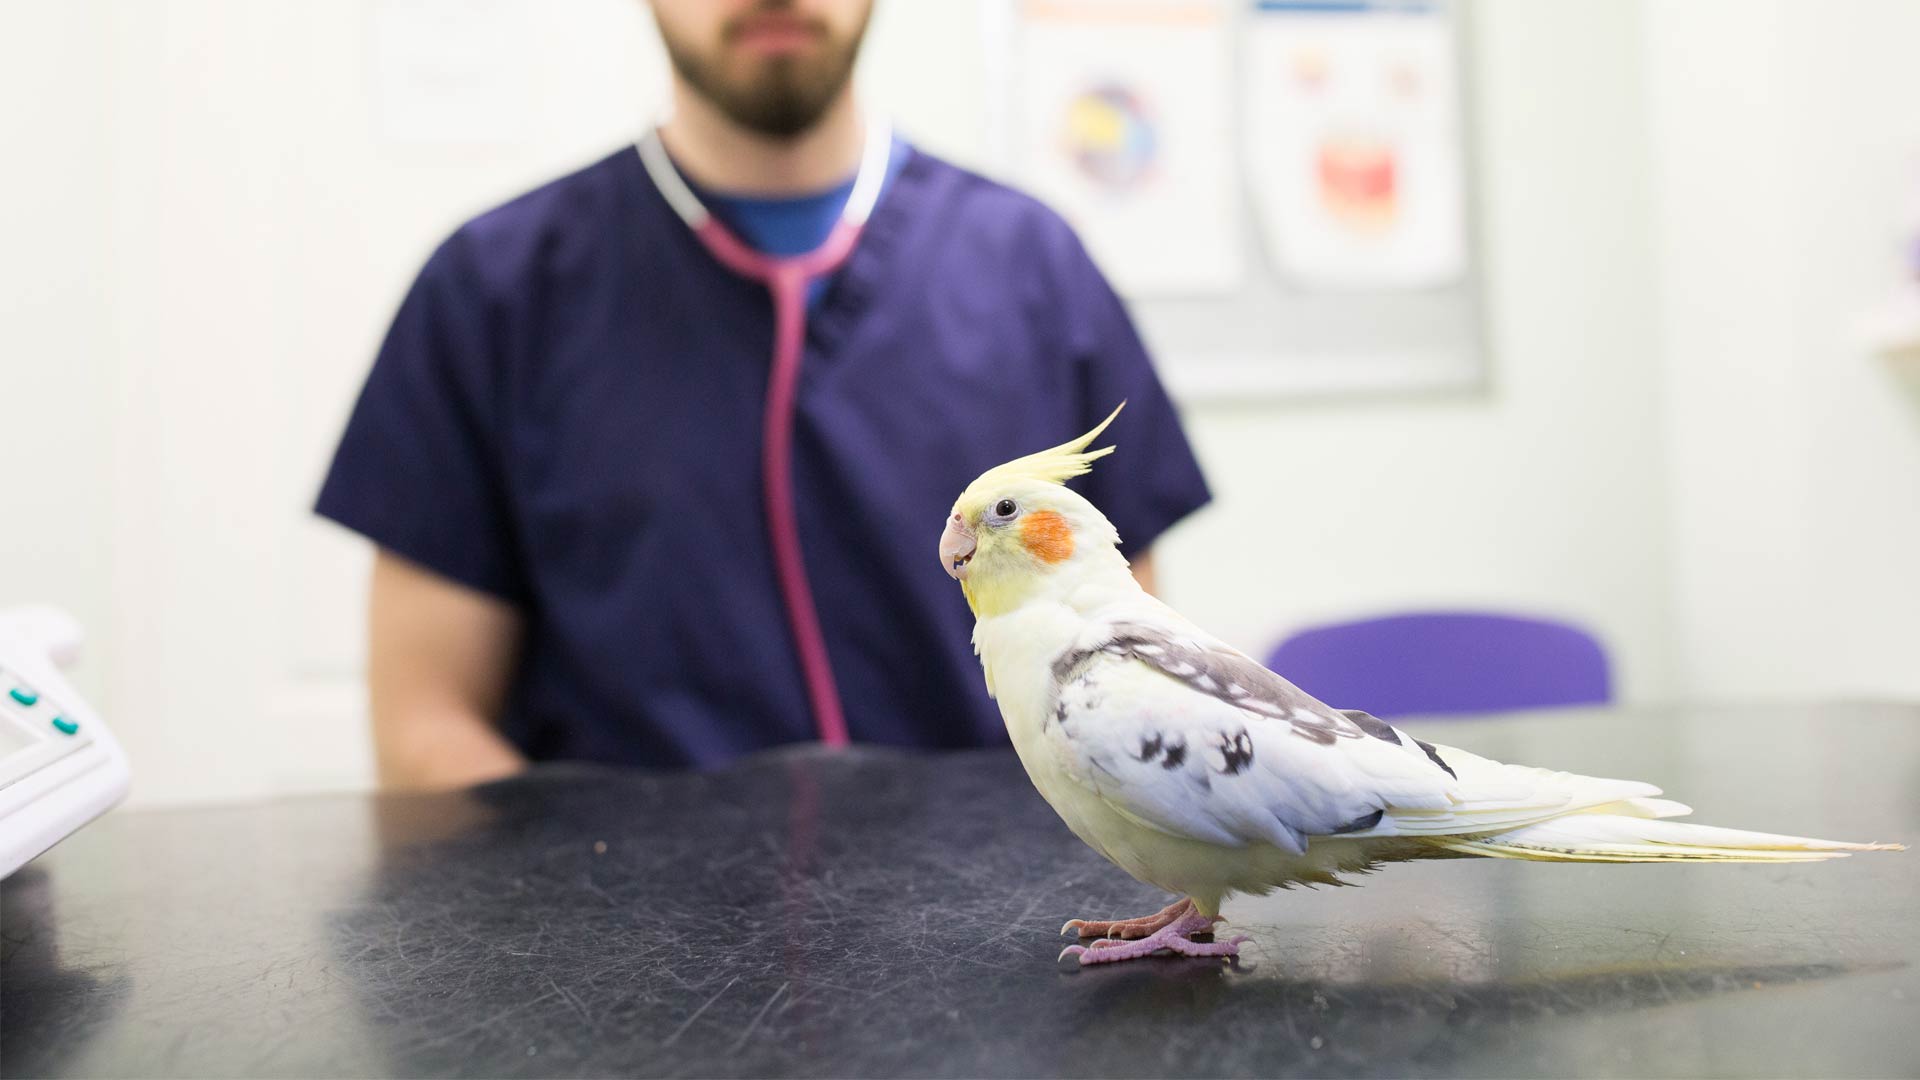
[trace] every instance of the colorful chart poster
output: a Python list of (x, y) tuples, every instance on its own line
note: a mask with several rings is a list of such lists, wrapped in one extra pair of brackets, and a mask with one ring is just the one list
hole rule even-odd
[(1212, 293), (1235, 288), (1244, 274), (1237, 222), (1237, 183), (1233, 155), (1230, 46), (1227, 11), (1222, 3), (1109, 0), (1030, 0), (1019, 5), (1014, 75), (1019, 106), (1013, 119), (1013, 146), (1019, 179), (1070, 221), (1119, 291), (1131, 297)]
[(1243, 145), (1251, 195), (1274, 258), (1284, 277), (1303, 288), (1337, 290), (1408, 290), (1441, 286), (1459, 280), (1467, 270), (1465, 192), (1459, 93), (1450, 19), (1437, 3), (1255, 2), (1245, 46)]

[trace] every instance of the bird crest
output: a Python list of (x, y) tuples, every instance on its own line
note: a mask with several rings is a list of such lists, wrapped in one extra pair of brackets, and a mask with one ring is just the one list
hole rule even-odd
[(1063, 444), (1009, 461), (985, 472), (969, 486), (968, 495), (982, 494), (988, 490), (1012, 481), (1027, 480), (1057, 484), (1091, 471), (1091, 462), (1114, 452), (1115, 445), (1088, 452), (1085, 448), (1107, 428), (1125, 406), (1125, 400), (1098, 425), (1084, 434)]

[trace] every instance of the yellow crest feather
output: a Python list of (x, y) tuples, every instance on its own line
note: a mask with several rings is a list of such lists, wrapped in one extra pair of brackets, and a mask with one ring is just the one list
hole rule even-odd
[(1063, 444), (1004, 463), (984, 473), (969, 486), (967, 495), (974, 495), (982, 489), (1017, 480), (1030, 480), (1058, 484), (1091, 471), (1092, 462), (1113, 452), (1117, 448), (1112, 445), (1088, 452), (1084, 448), (1102, 433), (1126, 405), (1124, 400), (1100, 424), (1084, 434)]

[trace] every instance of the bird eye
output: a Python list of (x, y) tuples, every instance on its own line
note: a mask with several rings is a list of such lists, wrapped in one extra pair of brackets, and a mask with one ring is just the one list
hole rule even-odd
[(994, 508), (994, 512), (996, 516), (1004, 518), (1013, 516), (1017, 507), (1012, 499), (1003, 499), (998, 502)]

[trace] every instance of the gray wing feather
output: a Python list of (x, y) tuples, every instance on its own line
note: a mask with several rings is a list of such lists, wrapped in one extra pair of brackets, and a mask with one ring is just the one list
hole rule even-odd
[(1193, 690), (1253, 713), (1289, 724), (1293, 734), (1328, 746), (1337, 739), (1368, 736), (1403, 746), (1402, 735), (1389, 725), (1363, 712), (1333, 710), (1242, 653), (1172, 636), (1157, 628), (1135, 623), (1117, 623), (1110, 638), (1091, 648), (1070, 650), (1054, 663), (1054, 686), (1063, 687), (1100, 654), (1136, 659)]

